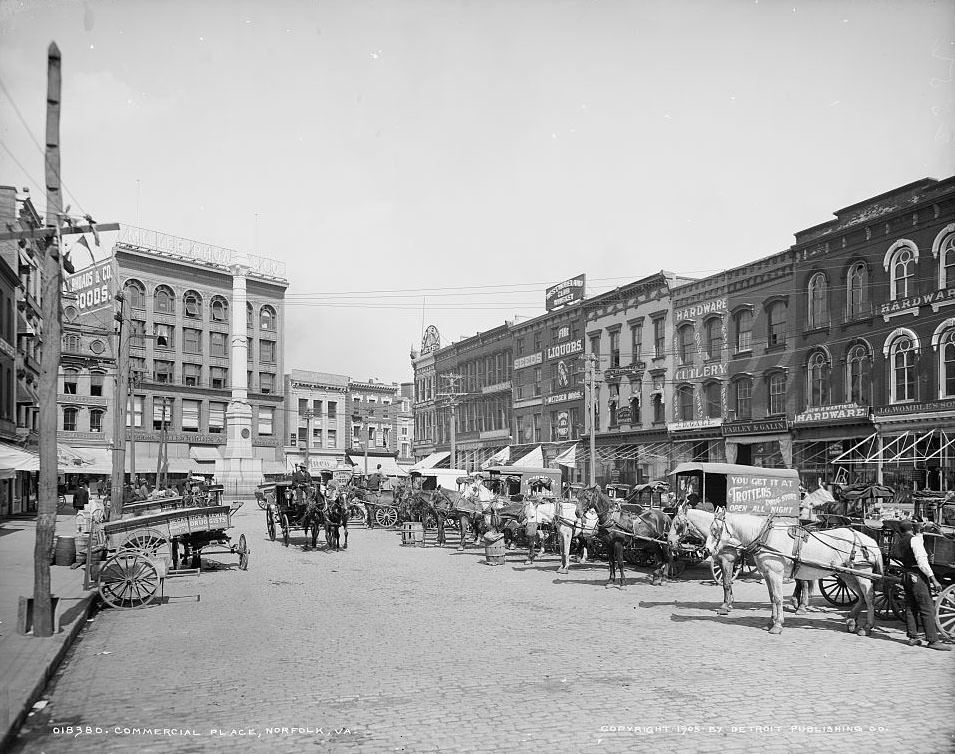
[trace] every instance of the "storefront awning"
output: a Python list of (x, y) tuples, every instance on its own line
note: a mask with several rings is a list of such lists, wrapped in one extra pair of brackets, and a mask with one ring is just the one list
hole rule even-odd
[(554, 460), (555, 465), (571, 467), (576, 467), (577, 457), (577, 452), (578, 444), (575, 443), (558, 455)]
[(39, 400), (38, 394), (32, 385), (24, 382), (17, 382), (17, 403), (32, 405), (38, 404)]
[(510, 446), (505, 446), (493, 454), (485, 461), (481, 465), (482, 470), (491, 466), (506, 464), (510, 458)]
[(653, 459), (668, 460), (668, 443), (654, 443), (630, 444), (611, 446), (597, 446), (595, 449), (598, 460), (607, 462), (631, 460), (641, 462), (649, 462)]
[(540, 468), (543, 467), (544, 463), (542, 446), (538, 445), (529, 452), (513, 462), (512, 466)]
[(105, 447), (83, 447), (72, 449), (83, 456), (85, 460), (80, 464), (65, 469), (61, 463), (60, 468), (61, 473), (82, 474), (92, 476), (110, 475), (112, 471), (112, 449)]
[(352, 463), (358, 467), (360, 473), (368, 474), (377, 472), (377, 466), (381, 466), (380, 472), (386, 476), (391, 477), (403, 477), (408, 475), (398, 465), (394, 458), (390, 457), (367, 457), (367, 469), (365, 466), (365, 456), (356, 456), (351, 458)]
[(216, 446), (192, 446), (190, 449), (190, 458), (195, 461), (201, 463), (213, 463), (222, 460), (221, 454)]
[(39, 471), (39, 456), (35, 453), (23, 449), (6, 443), (0, 443), (0, 470), (15, 471)]
[(879, 433), (875, 432), (833, 460), (833, 464), (850, 461), (857, 463), (881, 464), (906, 463), (924, 463), (942, 458), (945, 450), (955, 446), (955, 434), (951, 434), (939, 429), (933, 429), (926, 432), (906, 431), (898, 435), (882, 436), (881, 448), (879, 441)]
[(410, 470), (418, 470), (436, 468), (450, 468), (450, 452), (444, 451), (433, 453), (421, 461), (412, 466)]

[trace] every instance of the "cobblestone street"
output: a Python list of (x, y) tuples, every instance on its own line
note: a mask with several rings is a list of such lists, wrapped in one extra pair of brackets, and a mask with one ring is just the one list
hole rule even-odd
[(485, 566), (483, 547), (457, 552), (455, 537), (447, 547), (403, 548), (399, 532), (352, 528), (347, 552), (304, 551), (300, 530), (288, 549), (265, 538), (264, 513), (249, 503), (235, 518), (234, 537), (245, 531), (253, 551), (249, 572), (238, 571), (235, 556), (209, 556), (230, 567), (166, 583), (167, 604), (137, 611), (101, 610), (72, 650), (49, 691), (49, 706), (29, 719), (15, 752), (359, 751), (363, 752), (614, 751), (713, 752), (947, 752), (952, 750), (955, 666), (952, 654), (905, 646), (901, 622), (883, 623), (872, 639), (846, 634), (841, 613), (828, 608), (804, 617), (788, 613), (784, 634), (771, 637), (763, 628), (768, 615), (765, 586), (757, 580), (736, 586), (737, 609), (727, 618), (714, 614), (722, 595), (704, 568), (687, 571), (679, 582), (651, 588), (645, 570), (632, 570), (627, 590), (605, 589), (606, 564), (575, 566), (567, 576), (557, 575), (555, 555), (526, 568), (522, 553), (509, 554), (505, 567)]

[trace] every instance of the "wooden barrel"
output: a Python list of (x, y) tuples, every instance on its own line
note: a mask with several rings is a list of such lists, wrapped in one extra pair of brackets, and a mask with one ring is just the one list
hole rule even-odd
[(80, 563), (85, 563), (87, 556), (89, 538), (88, 534), (79, 534), (75, 537), (76, 561)]
[(402, 530), (402, 545), (415, 546), (424, 546), (425, 542), (425, 534), (423, 524), (419, 522), (404, 522)]
[(61, 537), (57, 539), (54, 556), (54, 564), (60, 566), (70, 566), (76, 561), (76, 543), (74, 537)]
[(504, 537), (502, 536), (492, 542), (486, 542), (485, 546), (486, 556), (487, 565), (505, 565), (506, 545)]

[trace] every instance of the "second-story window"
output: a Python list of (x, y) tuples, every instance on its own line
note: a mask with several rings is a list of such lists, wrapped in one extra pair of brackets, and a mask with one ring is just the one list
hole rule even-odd
[(787, 333), (787, 309), (785, 304), (781, 301), (776, 301), (769, 306), (767, 311), (768, 347), (782, 346), (786, 343)]
[(745, 309), (736, 313), (734, 317), (735, 326), (736, 352), (738, 353), (750, 351), (752, 347), (752, 333), (753, 313), (747, 309)]
[(663, 358), (666, 354), (666, 345), (665, 322), (665, 318), (658, 318), (653, 321), (654, 335), (654, 358)]
[(193, 354), (202, 354), (201, 339), (202, 331), (190, 328), (183, 328), (183, 352)]
[(681, 366), (693, 363), (694, 337), (694, 329), (692, 324), (685, 324), (680, 327), (678, 331), (678, 361)]
[(620, 330), (614, 330), (609, 333), (610, 343), (610, 362), (609, 366), (612, 368), (620, 367)]

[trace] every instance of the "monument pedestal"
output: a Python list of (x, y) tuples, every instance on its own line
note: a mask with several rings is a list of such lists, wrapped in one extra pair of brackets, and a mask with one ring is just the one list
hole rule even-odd
[(255, 458), (228, 457), (216, 462), (216, 481), (223, 485), (225, 500), (232, 497), (241, 498), (252, 498), (258, 485), (263, 482), (263, 459)]

